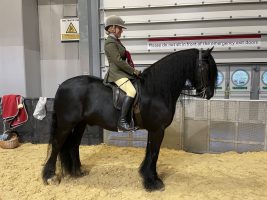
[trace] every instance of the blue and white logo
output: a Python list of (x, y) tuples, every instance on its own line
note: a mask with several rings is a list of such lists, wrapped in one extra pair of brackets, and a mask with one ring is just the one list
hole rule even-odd
[(236, 86), (244, 86), (248, 83), (249, 79), (249, 75), (247, 71), (240, 69), (238, 70), (236, 70), (232, 75), (232, 83)]

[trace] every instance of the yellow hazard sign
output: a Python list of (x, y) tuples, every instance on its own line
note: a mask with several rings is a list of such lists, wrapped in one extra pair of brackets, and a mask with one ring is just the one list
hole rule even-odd
[(60, 23), (61, 27), (61, 41), (79, 41), (80, 37), (79, 32), (79, 19), (77, 18), (64, 18), (66, 19), (61, 19)]
[(74, 26), (72, 22), (69, 24), (69, 26), (66, 32), (67, 33), (77, 33), (77, 31)]

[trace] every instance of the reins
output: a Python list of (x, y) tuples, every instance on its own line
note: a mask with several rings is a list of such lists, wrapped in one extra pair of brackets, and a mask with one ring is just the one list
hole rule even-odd
[(203, 88), (201, 92), (200, 93), (196, 95), (193, 94), (189, 94), (181, 92), (182, 95), (184, 95), (192, 97), (199, 97), (204, 98), (205, 97), (206, 89), (207, 88)]

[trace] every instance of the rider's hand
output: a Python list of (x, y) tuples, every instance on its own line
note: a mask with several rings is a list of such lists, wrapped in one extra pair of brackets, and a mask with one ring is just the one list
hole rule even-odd
[(135, 76), (139, 77), (141, 73), (141, 71), (135, 69), (134, 71), (134, 75), (137, 75)]

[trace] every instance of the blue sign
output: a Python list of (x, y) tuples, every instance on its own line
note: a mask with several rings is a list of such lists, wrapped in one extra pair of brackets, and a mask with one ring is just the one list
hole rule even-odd
[(267, 71), (264, 71), (261, 78), (264, 85), (267, 85)]
[(224, 80), (224, 76), (222, 72), (220, 71), (218, 71), (217, 77), (216, 86), (220, 86), (223, 82)]
[[(232, 75), (231, 80), (232, 78), (232, 82), (235, 86), (239, 87), (242, 87), (246, 85), (249, 81), (249, 75), (247, 71), (240, 69), (236, 70)], [(234, 88), (237, 89), (239, 88)]]

